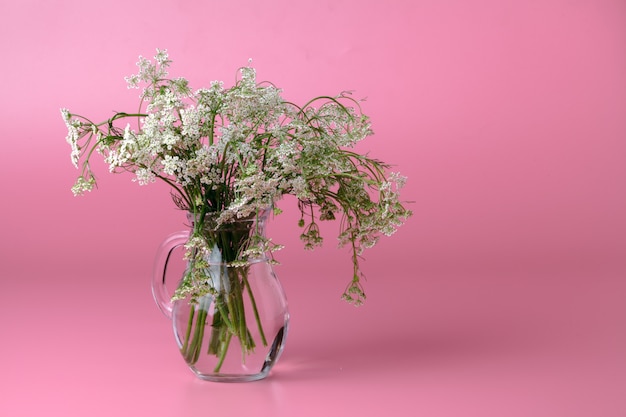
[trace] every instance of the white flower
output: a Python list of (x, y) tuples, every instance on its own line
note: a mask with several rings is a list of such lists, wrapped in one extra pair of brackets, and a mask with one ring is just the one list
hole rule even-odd
[(125, 81), (127, 82), (127, 88), (130, 89), (135, 89), (139, 88), (140, 78), (138, 75), (134, 74), (129, 76), (125, 77)]
[(311, 194), (308, 189), (307, 183), (303, 177), (299, 176), (292, 179), (289, 183), (292, 189), (292, 193), (298, 198), (304, 200), (311, 198)]
[(155, 175), (151, 170), (144, 168), (139, 168), (135, 171), (136, 177), (135, 181), (136, 181), (141, 185), (146, 185), (155, 181)]
[(187, 136), (192, 140), (196, 140), (200, 138), (200, 129), (202, 125), (202, 119), (199, 111), (192, 106), (188, 108), (181, 110), (182, 135)]
[(406, 183), (407, 179), (407, 177), (400, 174), (401, 173), (395, 172), (391, 172), (389, 176), (389, 181), (395, 183), (398, 190), (404, 187)]
[(66, 137), (66, 141), (71, 147), (71, 160), (73, 165), (78, 169), (78, 164), (80, 157), (81, 152), (79, 147), (78, 142), (80, 138), (80, 130), (81, 125), (80, 121), (76, 119), (72, 119), (72, 116), (68, 109), (62, 108), (61, 110), (62, 116), (68, 130), (68, 133)]
[(162, 65), (170, 62), (168, 58), (168, 54), (166, 49), (162, 50), (161, 50), (157, 48), (157, 52), (154, 58), (157, 62), (157, 63)]
[(84, 192), (88, 192), (92, 190), (95, 184), (95, 178), (91, 177), (87, 179), (81, 176), (77, 180), (75, 184), (72, 188), (72, 193), (73, 191), (74, 196), (78, 196), (84, 194)]
[(60, 109), (62, 116), (63, 120), (67, 123), (71, 120), (71, 114), (68, 109), (64, 108), (62, 108)]
[(177, 156), (165, 155), (162, 162), (163, 166), (163, 170), (166, 174), (174, 176), (179, 171), (180, 167), (180, 158)]

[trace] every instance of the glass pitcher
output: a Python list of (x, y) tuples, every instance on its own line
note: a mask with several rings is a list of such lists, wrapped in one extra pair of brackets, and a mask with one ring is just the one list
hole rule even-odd
[[(271, 263), (265, 254), (252, 258), (247, 258), (245, 262), (237, 262), (236, 257), (227, 258), (229, 251), (235, 253), (253, 230), (263, 233), (267, 216), (243, 219), (216, 227), (212, 221), (205, 222), (208, 226), (200, 229), (201, 237), (213, 248), (202, 255), (200, 273), (203, 279), (194, 283), (200, 290), (174, 301), (167, 289), (168, 267), (175, 249), (185, 247), (190, 239), (190, 231), (181, 231), (168, 236), (158, 249), (152, 281), (152, 290), (155, 301), (166, 317), (172, 320), (175, 339), (183, 358), (189, 367), (200, 379), (212, 381), (251, 381), (265, 378), (276, 363), (283, 350), (287, 334), (289, 319), (288, 307), (284, 291), (273, 270)], [(183, 276), (179, 278), (179, 289), (186, 284), (183, 278), (190, 273), (191, 261), (187, 259), (187, 265)], [(193, 216), (189, 216), (193, 234), (197, 237), (199, 228), (195, 227)], [(198, 275), (197, 263), (194, 274)]]

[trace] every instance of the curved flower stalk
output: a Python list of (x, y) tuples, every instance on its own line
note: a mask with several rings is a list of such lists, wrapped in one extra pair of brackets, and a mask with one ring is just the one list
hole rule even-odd
[(210, 241), (201, 232), (205, 215), (215, 214), (215, 228), (238, 219), (256, 216), (287, 193), (296, 196), (301, 214), (299, 235), (307, 250), (323, 244), (318, 222), (338, 220), (340, 224), (339, 244), (350, 246), (354, 272), (342, 298), (359, 306), (364, 300), (359, 260), (364, 249), (374, 246), (382, 235), (390, 236), (411, 214), (400, 200), (399, 192), (407, 179), (398, 173), (390, 173), (388, 164), (354, 152), (354, 145), (372, 134), (369, 119), (349, 92), (315, 98), (300, 106), (282, 99), (280, 89), (269, 83), (257, 83), (255, 69), (248, 65), (239, 70), (240, 77), (232, 87), (226, 88), (222, 82), (213, 81), (208, 88), (192, 90), (185, 78), (167, 78), (171, 62), (166, 51), (158, 50), (153, 62), (140, 56), (138, 73), (126, 78), (129, 88), (142, 88), (140, 110), (133, 112), (119, 112), (109, 119), (98, 123), (62, 108), (61, 113), (68, 129), (67, 140), (71, 147), (71, 161), (81, 172), (72, 190), (78, 196), (96, 187), (96, 179), (90, 165), (94, 152), (102, 155), (111, 172), (131, 172), (139, 184), (144, 185), (159, 180), (171, 186), (173, 199), (177, 206), (192, 213), (198, 220), (187, 246), (190, 267), (175, 297), (191, 296), (192, 302), (198, 303), (204, 295), (216, 291), (217, 285), (208, 278), (212, 270), (205, 265), (216, 247), (229, 263), (244, 266), (250, 259), (281, 247), (253, 231), (240, 243)]

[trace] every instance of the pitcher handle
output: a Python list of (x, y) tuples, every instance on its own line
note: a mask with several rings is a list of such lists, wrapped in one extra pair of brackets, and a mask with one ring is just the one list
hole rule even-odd
[(166, 286), (167, 272), (167, 268), (172, 252), (177, 248), (187, 243), (189, 236), (189, 231), (181, 231), (169, 235), (158, 248), (155, 260), (152, 279), (152, 292), (154, 300), (161, 311), (167, 318), (171, 319), (173, 306), (171, 299), (172, 294), (168, 294)]

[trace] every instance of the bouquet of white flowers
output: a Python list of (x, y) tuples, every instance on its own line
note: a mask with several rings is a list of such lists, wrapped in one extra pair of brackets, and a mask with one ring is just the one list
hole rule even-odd
[[(220, 262), (242, 267), (258, 256), (281, 248), (252, 228), (243, 236), (207, 234), (207, 216), (211, 216), (211, 231), (240, 219), (255, 218), (270, 206), (277, 214), (280, 210), (274, 205), (283, 195), (290, 194), (296, 197), (301, 214), (299, 234), (307, 250), (323, 244), (318, 222), (340, 219), (339, 244), (351, 247), (353, 274), (343, 295), (344, 299), (357, 305), (365, 299), (358, 262), (362, 251), (375, 245), (381, 235), (391, 235), (411, 214), (399, 199), (399, 191), (406, 179), (399, 173), (388, 173), (387, 164), (351, 150), (356, 143), (372, 134), (368, 117), (362, 114), (359, 103), (346, 92), (333, 96), (317, 97), (300, 106), (284, 100), (279, 89), (270, 83), (257, 83), (255, 69), (250, 66), (241, 68), (239, 80), (228, 89), (222, 82), (212, 81), (209, 87), (193, 91), (185, 78), (168, 79), (168, 68), (171, 62), (166, 51), (158, 50), (153, 62), (140, 56), (138, 73), (126, 78), (129, 88), (143, 87), (139, 112), (119, 112), (109, 119), (97, 123), (63, 108), (61, 112), (68, 129), (67, 141), (71, 146), (71, 161), (81, 172), (72, 190), (76, 196), (91, 190), (97, 183), (89, 161), (97, 153), (102, 155), (111, 172), (130, 171), (139, 184), (148, 184), (160, 179), (171, 186), (173, 199), (177, 206), (189, 212), (195, 220), (186, 249), (189, 266), (174, 298), (190, 297), (191, 303), (197, 303), (204, 295), (217, 293), (219, 289), (207, 277), (211, 258), (219, 257)], [(237, 315), (224, 310), (224, 318)], [(243, 342), (246, 335), (236, 334)]]

